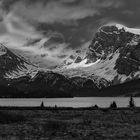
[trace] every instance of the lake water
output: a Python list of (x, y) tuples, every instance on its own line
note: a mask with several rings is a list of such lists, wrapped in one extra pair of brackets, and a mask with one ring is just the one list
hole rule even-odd
[[(15, 98), (17, 99), (9, 98), (0, 99), (0, 106), (39, 106), (43, 100), (45, 106), (55, 107), (53, 106), (57, 105), (59, 107), (90, 107), (95, 105), (96, 104), (100, 107), (109, 107), (110, 103), (114, 101), (116, 101), (118, 107), (127, 107), (129, 103), (129, 98), (125, 97), (77, 97), (73, 98), (46, 98), (28, 99), (24, 99), (20, 98), (20, 99)], [(140, 107), (140, 99), (139, 97), (135, 97), (137, 98), (134, 98), (135, 104)]]

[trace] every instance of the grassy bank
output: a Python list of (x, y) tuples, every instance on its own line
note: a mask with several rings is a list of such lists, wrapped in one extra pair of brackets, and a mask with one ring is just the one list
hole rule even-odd
[(131, 109), (127, 108), (111, 109), (105, 108), (107, 109), (85, 108), (79, 108), (75, 109), (71, 108), (43, 108), (35, 107), (31, 108), (25, 107), (0, 107), (0, 140), (17, 140), (27, 139), (30, 140), (39, 140), (37, 139), (46, 140), (76, 140), (102, 140), (108, 139), (113, 140), (124, 139), (129, 140), (136, 139), (140, 139), (140, 108)]

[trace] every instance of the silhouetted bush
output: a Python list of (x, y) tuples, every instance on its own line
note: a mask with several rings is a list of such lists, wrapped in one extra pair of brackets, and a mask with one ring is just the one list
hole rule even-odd
[(99, 108), (98, 105), (95, 104), (94, 108), (98, 109)]
[(133, 97), (132, 96), (130, 97), (129, 106), (130, 108), (134, 108), (135, 107), (135, 103)]
[(115, 101), (114, 101), (110, 104), (110, 108), (117, 108), (117, 105)]
[(44, 102), (42, 100), (40, 107), (43, 108), (44, 106)]

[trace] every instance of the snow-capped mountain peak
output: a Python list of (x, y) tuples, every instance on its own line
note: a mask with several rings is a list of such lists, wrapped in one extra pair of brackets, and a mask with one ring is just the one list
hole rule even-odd
[[(19, 81), (16, 82), (20, 84), (20, 78), (22, 82), (22, 77), (25, 77), (25, 82), (23, 78), (23, 82), (26, 88), (26, 81), (30, 88), (30, 82), (32, 82), (31, 86), (35, 87), (36, 84), (44, 88), (48, 87), (47, 91), (48, 90), (53, 89), (60, 89), (60, 91), (66, 91), (70, 89), (75, 91), (76, 89), (81, 92), (83, 90), (90, 90), (92, 94), (93, 89), (100, 89), (100, 88), (118, 84), (126, 82), (131, 80), (140, 78), (140, 34), (138, 34), (139, 29), (131, 29), (119, 24), (117, 25), (109, 25), (103, 26), (96, 32), (94, 37), (90, 45), (84, 51), (78, 50), (73, 53), (63, 62), (61, 66), (60, 66), (55, 69), (51, 70), (50, 69), (51, 73), (44, 71), (40, 72), (24, 59), (21, 57), (15, 54), (4, 46), (1, 46), (1, 50), (2, 54), (6, 54), (0, 56), (0, 73), (4, 78), (13, 80), (17, 78)], [(37, 41), (37, 43), (44, 43), (46, 40)]]
[(29, 62), (22, 57), (17, 54), (14, 53), (5, 46), (2, 44), (0, 44), (0, 77), (3, 78), (13, 79), (19, 77), (27, 75), (32, 75), (32, 73), (34, 73), (37, 68)]
[(121, 29), (123, 29), (127, 32), (132, 33), (136, 35), (140, 35), (140, 29), (133, 28), (129, 28), (125, 26), (120, 24), (116, 24), (115, 26), (120, 30)]
[(99, 79), (104, 81), (104, 80), (112, 83), (113, 84), (120, 83), (140, 77), (140, 55), (139, 57), (140, 51), (140, 29), (137, 29), (129, 28), (123, 25), (119, 24), (115, 24), (111, 25), (105, 25), (98, 29), (92, 41), (92, 42), (89, 46), (85, 56), (81, 58), (79, 54), (75, 59), (74, 59), (69, 62), (71, 63), (64, 63), (66, 64), (61, 67), (63, 69), (60, 71), (64, 73), (62, 74), (68, 75), (71, 77), (76, 76), (85, 77), (90, 78), (96, 81), (95, 79)]

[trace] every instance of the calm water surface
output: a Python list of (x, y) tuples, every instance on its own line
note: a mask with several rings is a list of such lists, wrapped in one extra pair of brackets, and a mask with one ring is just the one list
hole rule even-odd
[[(87, 107), (94, 106), (96, 104), (101, 107), (109, 107), (109, 106), (112, 101), (116, 101), (118, 107), (126, 107), (128, 106), (129, 98), (125, 97), (79, 97), (81, 98), (78, 97), (74, 98), (46, 98), (28, 99), (21, 99), (23, 98), (17, 99), (18, 98), (14, 99), (12, 98), (0, 99), (0, 106), (39, 106), (43, 100), (45, 106), (50, 106), (52, 107), (56, 105), (60, 107)], [(135, 104), (140, 107), (140, 99), (139, 97), (135, 97), (137, 98), (134, 98)]]

